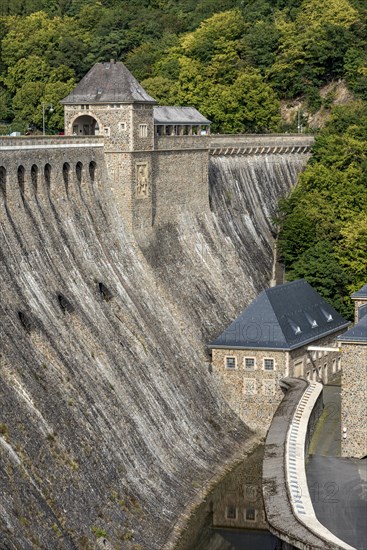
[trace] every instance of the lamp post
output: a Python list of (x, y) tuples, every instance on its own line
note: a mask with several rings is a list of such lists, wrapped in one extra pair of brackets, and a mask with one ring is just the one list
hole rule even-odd
[(49, 112), (52, 113), (54, 109), (52, 104), (50, 104), (42, 103), (43, 121), (43, 136), (45, 136), (45, 111), (47, 107), (49, 108)]

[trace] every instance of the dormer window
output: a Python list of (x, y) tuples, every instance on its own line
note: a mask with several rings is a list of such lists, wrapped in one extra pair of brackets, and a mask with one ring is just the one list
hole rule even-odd
[(311, 315), (306, 312), (305, 315), (312, 329), (318, 327), (318, 323), (317, 323), (316, 319), (314, 319)]
[(322, 312), (325, 318), (328, 323), (332, 321), (333, 321), (333, 317), (331, 313), (326, 311), (325, 309), (321, 308), (321, 312)]
[(290, 318), (287, 318), (288, 322), (292, 329), (295, 335), (298, 335), (302, 333), (301, 327), (294, 321)]

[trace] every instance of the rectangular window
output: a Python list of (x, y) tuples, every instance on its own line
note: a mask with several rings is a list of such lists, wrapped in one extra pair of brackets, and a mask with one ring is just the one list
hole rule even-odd
[(245, 364), (245, 366), (244, 364), (246, 370), (253, 370), (255, 367), (255, 358), (250, 357), (246, 357), (244, 360)]
[(245, 517), (246, 521), (256, 521), (256, 510), (252, 508), (247, 508), (245, 511)]
[(303, 362), (301, 361), (299, 361), (295, 364), (294, 369), (294, 376), (297, 377), (302, 377), (303, 373)]
[(232, 356), (228, 356), (227, 358), (226, 356), (225, 364), (227, 369), (235, 369), (236, 367), (236, 357)]
[(139, 127), (139, 136), (142, 138), (146, 138), (148, 135), (148, 128), (147, 124), (140, 124)]
[(266, 358), (268, 359), (264, 359), (264, 370), (271, 371), (269, 370), (274, 370), (274, 359)]
[(226, 508), (226, 518), (229, 519), (237, 519), (237, 509), (236, 507), (232, 505), (228, 505)]
[(122, 131), (124, 131), (126, 130), (126, 122), (119, 122), (119, 125), (118, 125), (120, 133)]
[(110, 128), (108, 127), (104, 127), (104, 134), (105, 136), (109, 136), (110, 134)]

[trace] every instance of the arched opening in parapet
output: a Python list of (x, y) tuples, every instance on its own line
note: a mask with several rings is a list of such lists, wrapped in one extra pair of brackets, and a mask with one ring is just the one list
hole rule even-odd
[(93, 117), (89, 115), (83, 115), (76, 118), (73, 123), (72, 127), (72, 131), (73, 135), (79, 136), (88, 135), (99, 135), (99, 130), (100, 132), (98, 121)]
[(81, 162), (77, 162), (76, 167), (76, 177), (79, 184), (81, 184), (82, 180), (82, 178), (83, 164)]
[(63, 165), (63, 179), (65, 187), (66, 193), (68, 195), (69, 184), (70, 180), (70, 164), (66, 162)]
[(34, 164), (31, 168), (31, 182), (33, 190), (35, 194), (37, 193), (38, 177), (38, 166)]
[(96, 172), (97, 166), (95, 161), (91, 161), (89, 165), (89, 171), (91, 182), (93, 183), (95, 182)]
[(46, 187), (49, 191), (50, 188), (51, 180), (51, 166), (50, 164), (46, 164), (44, 168), (44, 175)]
[(21, 196), (23, 201), (24, 201), (24, 195), (25, 175), (25, 169), (22, 165), (18, 167), (17, 174), (18, 183), (20, 191)]
[(0, 192), (1, 196), (5, 201), (6, 197), (6, 171), (5, 167), (1, 166), (0, 167)]

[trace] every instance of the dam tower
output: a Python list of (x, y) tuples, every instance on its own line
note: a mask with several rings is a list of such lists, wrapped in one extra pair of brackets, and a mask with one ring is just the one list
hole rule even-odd
[(96, 63), (70, 94), (62, 100), (65, 116), (65, 134), (71, 136), (102, 135), (104, 139), (104, 152), (109, 175), (109, 181), (120, 213), (126, 224), (133, 229), (139, 219), (151, 226), (152, 208), (152, 152), (154, 148), (154, 124), (153, 107), (156, 102), (143, 88), (123, 64), (124, 63), (112, 61), (105, 63)]

